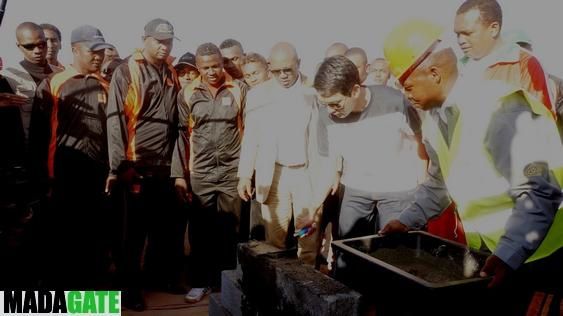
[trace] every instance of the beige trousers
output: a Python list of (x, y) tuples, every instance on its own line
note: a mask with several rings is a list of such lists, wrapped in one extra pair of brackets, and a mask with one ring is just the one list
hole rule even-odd
[[(299, 223), (312, 219), (316, 211), (311, 209), (312, 185), (306, 167), (287, 167), (276, 164), (271, 187), (267, 199), (262, 205), (262, 215), (264, 220), (267, 242), (279, 248), (285, 249), (289, 225), (291, 221), (292, 215), (294, 218), (294, 227), (300, 227)], [(317, 253), (319, 248), (318, 230), (308, 236), (298, 239), (298, 258), (306, 264), (315, 265)]]

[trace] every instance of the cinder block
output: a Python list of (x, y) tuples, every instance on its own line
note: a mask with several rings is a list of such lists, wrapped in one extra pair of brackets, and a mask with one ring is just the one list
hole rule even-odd
[(241, 305), (242, 307), (243, 294), (241, 286), (242, 276), (242, 272), (239, 268), (235, 270), (226, 270), (222, 271), (221, 282), (221, 300), (224, 306), (229, 312), (233, 316), (242, 316)]
[(335, 280), (321, 273), (310, 266), (304, 265), (296, 259), (294, 253), (280, 250), (266, 244), (254, 241), (250, 243), (242, 244), (239, 248), (239, 258), (242, 266), (243, 274), (242, 288), (245, 294), (247, 302), (262, 314), (267, 315), (309, 315), (313, 316), (336, 315), (358, 315), (360, 310), (360, 303), (361, 295)]
[(213, 293), (209, 295), (209, 304), (208, 315), (211, 316), (231, 316), (229, 313), (222, 304), (221, 300), (221, 296), (220, 293)]

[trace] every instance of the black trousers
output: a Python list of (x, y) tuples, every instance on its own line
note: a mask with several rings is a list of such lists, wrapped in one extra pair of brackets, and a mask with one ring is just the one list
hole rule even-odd
[(189, 274), (192, 287), (200, 287), (211, 286), (216, 287), (220, 285), (220, 274), (222, 270), (235, 269), (237, 262), (236, 256), (238, 241), (247, 240), (248, 236), (248, 229), (241, 233), (240, 227), (241, 209), (241, 201), (236, 189), (238, 181), (236, 178), (230, 180), (212, 181), (201, 180), (191, 176), (191, 184), (194, 196), (193, 208), (189, 218), (189, 236), (191, 248)]
[(109, 261), (109, 236), (107, 228), (109, 223), (108, 210), (106, 206), (104, 190), (107, 167), (76, 150), (63, 148), (57, 150), (55, 158), (55, 177), (52, 186), (52, 193), (50, 201), (45, 205), (41, 219), (41, 232), (43, 236), (44, 250), (44, 286), (52, 288), (77, 289), (85, 289), (103, 287), (103, 282), (106, 278)]
[(131, 183), (118, 183), (112, 194), (112, 202), (115, 212), (113, 232), (113, 254), (116, 264), (118, 275), (118, 283), (124, 290), (140, 290), (143, 286), (143, 276), (148, 276), (152, 285), (163, 286), (170, 283), (175, 283), (180, 280), (183, 264), (183, 240), (186, 224), (186, 215), (183, 208), (179, 207), (174, 190), (173, 183), (168, 174), (154, 173), (149, 168), (138, 171), (139, 177)]

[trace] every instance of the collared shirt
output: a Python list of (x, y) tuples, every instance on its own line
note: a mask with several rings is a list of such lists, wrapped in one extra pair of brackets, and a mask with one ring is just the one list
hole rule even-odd
[(275, 100), (277, 122), (275, 126), (271, 127), (276, 134), (277, 156), (276, 161), (280, 164), (286, 166), (294, 166), (305, 165), (307, 162), (307, 155), (306, 151), (307, 145), (307, 130), (311, 112), (312, 105), (306, 102), (303, 89), (300, 78), (298, 78), (294, 85), (287, 89), (277, 85)]
[(225, 73), (225, 81), (213, 96), (206, 83), (202, 82), (201, 77), (196, 78), (191, 84), (183, 88), (178, 95), (179, 122), (178, 127), (180, 135), (172, 162), (172, 177), (185, 177), (188, 172), (193, 176), (214, 181), (225, 179), (235, 179), (238, 166), (243, 128), (243, 115), (246, 101), (247, 85), (241, 81), (234, 79)]
[(145, 167), (170, 167), (172, 155), (177, 134), (178, 110), (177, 112), (176, 98), (179, 88), (179, 84), (176, 73), (169, 59), (159, 70), (147, 61), (139, 50), (115, 70), (110, 87), (108, 102), (108, 118), (107, 122), (110, 163), (111, 172), (116, 173), (119, 166), (126, 160)]
[(54, 162), (58, 148), (69, 148), (80, 152), (91, 159), (101, 164), (107, 164), (108, 158), (107, 152), (106, 117), (106, 110), (108, 83), (97, 74), (82, 74), (70, 65), (66, 70), (55, 75), (43, 81), (38, 87), (33, 107), (30, 133), (34, 155), (41, 155), (40, 161), (47, 161), (49, 177), (55, 177)]

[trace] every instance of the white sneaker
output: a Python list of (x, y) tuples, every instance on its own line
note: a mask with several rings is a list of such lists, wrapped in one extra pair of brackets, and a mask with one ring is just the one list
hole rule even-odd
[(192, 288), (185, 296), (185, 301), (189, 303), (196, 303), (200, 301), (204, 298), (204, 296), (208, 294), (211, 290), (208, 286), (204, 288)]

